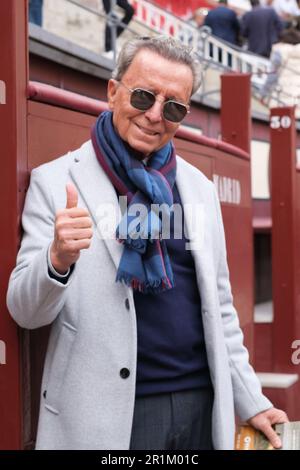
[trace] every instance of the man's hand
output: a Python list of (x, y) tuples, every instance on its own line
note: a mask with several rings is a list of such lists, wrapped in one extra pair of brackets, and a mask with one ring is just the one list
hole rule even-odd
[(80, 255), (80, 250), (89, 248), (93, 234), (92, 227), (92, 221), (90, 217), (89, 212), (85, 209), (77, 207), (78, 203), (78, 194), (74, 184), (67, 184), (66, 188), (67, 198), (66, 208), (57, 212), (56, 216), (54, 240), (50, 250), (50, 256), (51, 262), (55, 270), (61, 274), (65, 274), (71, 265), (77, 261)]
[(285, 412), (281, 410), (275, 408), (271, 408), (258, 414), (248, 420), (248, 423), (255, 428), (263, 432), (274, 448), (280, 448), (282, 445), (281, 441), (279, 437), (276, 433), (272, 426), (272, 425), (280, 423), (289, 422), (288, 418)]

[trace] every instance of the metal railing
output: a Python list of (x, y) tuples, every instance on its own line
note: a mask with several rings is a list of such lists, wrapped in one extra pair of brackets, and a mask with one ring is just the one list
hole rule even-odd
[[(135, 11), (134, 19), (150, 36), (161, 35), (172, 36), (188, 46), (198, 56), (202, 63), (204, 72), (211, 68), (220, 72), (229, 71), (250, 74), (253, 94), (259, 99), (263, 98), (266, 105), (274, 101), (280, 106), (286, 103), (287, 98), (292, 98), (279, 86), (273, 87), (267, 95), (263, 97), (261, 93), (268, 76), (273, 73), (272, 64), (270, 60), (247, 51), (224, 41), (212, 35), (208, 27), (199, 28), (146, 0), (129, 0)], [(114, 61), (116, 60), (117, 48), (117, 27), (121, 25), (135, 37), (138, 32), (130, 25), (124, 25), (115, 12), (116, 0), (112, 0), (111, 13), (107, 16), (101, 6), (102, 2), (98, 2), (98, 8), (89, 7), (83, 0), (66, 0), (67, 2), (76, 6), (103, 19), (107, 23), (111, 30), (112, 45), (114, 53)], [(202, 89), (200, 95), (204, 95), (206, 90)], [(294, 97), (296, 105), (298, 97)], [(213, 93), (210, 89), (207, 93)]]

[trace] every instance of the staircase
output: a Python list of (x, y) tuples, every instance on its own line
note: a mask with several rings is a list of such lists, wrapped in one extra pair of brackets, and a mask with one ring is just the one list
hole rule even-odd
[[(253, 116), (268, 119), (269, 113), (269, 105), (279, 106), (284, 104), (292, 99), (281, 92), (278, 87), (262, 100), (261, 89), (271, 71), (271, 64), (269, 60), (234, 46), (211, 35), (209, 28), (205, 27), (198, 29), (188, 22), (170, 13), (146, 0), (130, 0), (136, 11), (134, 18), (118, 40), (118, 50), (126, 40), (137, 35), (146, 36), (154, 36), (158, 34), (168, 35), (176, 38), (191, 48), (198, 56), (203, 65), (203, 83), (196, 95), (198, 101), (218, 109), (220, 108), (220, 76), (225, 72), (251, 73), (252, 95), (252, 108)], [(104, 53), (104, 30), (106, 22), (106, 17), (100, 0), (44, 0), (44, 29), (57, 35), (63, 37), (88, 50), (100, 55)], [(117, 6), (115, 10), (120, 18), (122, 13)], [(297, 109), (297, 116), (300, 116), (300, 109)]]

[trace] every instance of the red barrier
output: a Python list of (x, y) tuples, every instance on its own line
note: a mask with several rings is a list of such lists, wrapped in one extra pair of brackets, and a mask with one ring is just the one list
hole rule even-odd
[(18, 329), (16, 325), (9, 316), (6, 306), (6, 293), (9, 274), (14, 266), (18, 245), (19, 230), (18, 219), (25, 188), (24, 176), (27, 171), (27, 132), (25, 84), (27, 83), (27, 50), (24, 46), (27, 42), (27, 18), (26, 14), (27, 2), (23, 0), (0, 0), (0, 35), (1, 79), (3, 81), (6, 95), (0, 106), (1, 151), (1, 169), (0, 176), (1, 198), (1, 236), (0, 251), (1, 267), (0, 290), (0, 336), (2, 356), (0, 360), (0, 449), (18, 449), (21, 444), (21, 417), (20, 348)]
[(294, 111), (293, 107), (272, 108), (271, 115), (271, 178), (272, 218), (273, 222), (272, 233), (272, 267), (274, 312), (273, 335), (273, 365), (274, 371), (298, 373), (299, 369), (292, 362), (292, 344), (296, 339), (300, 340), (300, 325), (299, 321), (300, 305), (300, 257), (299, 253), (300, 227), (300, 173), (296, 166), (296, 135)]
[[(108, 109), (107, 103), (72, 92), (65, 90), (46, 84), (32, 81), (28, 83), (27, 96), (32, 100), (57, 106), (97, 116), (103, 111)], [(176, 134), (177, 137), (226, 152), (238, 157), (249, 160), (250, 156), (248, 151), (244, 151), (241, 145), (237, 147), (234, 143), (213, 139), (205, 136), (197, 135), (185, 128), (180, 127)], [(237, 122), (241, 122), (239, 118)]]
[(222, 139), (225, 141), (242, 149), (249, 154), (250, 150), (251, 113), (250, 99), (251, 99), (250, 74), (230, 73), (232, 74), (225, 74), (221, 76), (221, 94), (222, 98), (221, 113)]

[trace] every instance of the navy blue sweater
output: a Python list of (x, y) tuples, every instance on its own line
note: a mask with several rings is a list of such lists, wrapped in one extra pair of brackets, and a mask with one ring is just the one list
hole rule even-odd
[[(137, 365), (137, 377), (136, 392), (138, 396), (205, 387), (211, 386), (206, 353), (201, 312), (201, 301), (197, 284), (194, 262), (191, 252), (185, 249), (185, 245), (188, 241), (183, 235), (183, 239), (174, 239), (174, 227), (171, 222), (171, 238), (166, 241), (175, 281), (175, 288), (155, 295), (135, 292), (134, 297), (137, 319), (138, 346)], [(173, 191), (174, 203), (181, 203), (179, 193), (175, 185)]]

